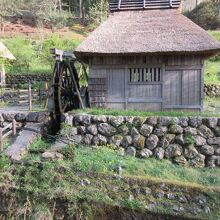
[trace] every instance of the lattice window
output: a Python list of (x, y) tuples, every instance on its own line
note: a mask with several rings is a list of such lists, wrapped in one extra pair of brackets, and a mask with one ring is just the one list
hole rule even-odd
[(161, 68), (157, 67), (149, 67), (147, 68), (129, 68), (129, 82), (132, 83), (138, 83), (157, 82), (161, 82), (162, 80), (162, 72)]

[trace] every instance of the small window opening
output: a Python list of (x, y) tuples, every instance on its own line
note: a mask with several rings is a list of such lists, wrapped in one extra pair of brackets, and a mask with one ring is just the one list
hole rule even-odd
[(161, 68), (157, 67), (148, 67), (144, 68), (129, 68), (129, 82), (134, 83), (136, 83), (141, 82), (139, 83), (148, 82), (161, 82), (162, 77), (161, 74), (162, 73)]

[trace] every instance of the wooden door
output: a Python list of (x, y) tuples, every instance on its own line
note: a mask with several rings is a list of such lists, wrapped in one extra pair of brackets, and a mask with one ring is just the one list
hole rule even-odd
[(182, 105), (200, 105), (201, 103), (201, 70), (184, 70), (182, 73)]
[(126, 101), (125, 100), (125, 68), (118, 68), (116, 69), (109, 69), (107, 70), (108, 82), (108, 107), (111, 108), (116, 108), (123, 109)]
[(163, 107), (164, 109), (169, 108), (176, 108), (180, 108), (184, 109), (193, 108), (197, 109), (201, 107), (201, 70), (199, 69), (197, 70), (188, 70), (170, 71), (166, 71), (163, 78)]
[(163, 107), (166, 108), (172, 108), (176, 106), (180, 106), (181, 104), (182, 88), (181, 87), (181, 71), (166, 71), (163, 77)]

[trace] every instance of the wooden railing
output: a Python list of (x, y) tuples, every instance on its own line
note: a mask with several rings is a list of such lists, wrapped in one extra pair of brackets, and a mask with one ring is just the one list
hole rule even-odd
[(12, 97), (5, 101), (10, 105), (13, 106), (27, 106), (28, 109), (26, 110), (32, 111), (33, 109), (33, 103), (37, 103), (38, 102), (43, 103), (45, 109), (47, 108), (48, 98), (48, 91), (49, 91), (47, 82), (45, 82), (45, 84), (44, 88), (37, 89), (33, 89), (31, 83), (30, 83), (26, 86), (29, 86), (25, 89), (16, 88), (17, 85), (7, 85), (4, 87), (0, 87), (0, 96), (3, 97), (5, 93), (6, 94), (11, 94)]
[(0, 128), (0, 150), (2, 153), (3, 149), (3, 143), (4, 139), (6, 139), (9, 135), (14, 134), (12, 135), (16, 135), (17, 131), (17, 123), (15, 119), (13, 119), (13, 121), (9, 124), (2, 128)]

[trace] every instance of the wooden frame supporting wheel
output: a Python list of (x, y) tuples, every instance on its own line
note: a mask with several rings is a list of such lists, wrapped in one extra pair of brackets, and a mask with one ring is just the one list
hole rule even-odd
[[(86, 70), (82, 63), (77, 62), (76, 58), (73, 53), (70, 53), (63, 51), (55, 49), (51, 49), (51, 53), (53, 54), (56, 59), (53, 75), (53, 105), (51, 104), (52, 107), (50, 108), (55, 114), (55, 115), (59, 116), (63, 113), (70, 111), (74, 109), (84, 108), (84, 106), (88, 107), (89, 105), (88, 92), (88, 88), (84, 86), (85, 87), (80, 87), (80, 80), (82, 81), (86, 80), (88, 83), (88, 77), (86, 73)], [(76, 67), (80, 67), (81, 65), (83, 72), (78, 73)]]

